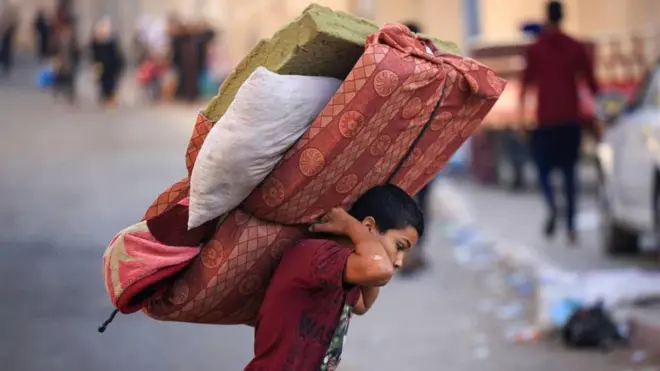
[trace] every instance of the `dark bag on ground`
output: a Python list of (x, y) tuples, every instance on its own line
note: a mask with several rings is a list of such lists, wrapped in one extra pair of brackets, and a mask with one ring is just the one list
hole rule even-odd
[(605, 309), (602, 303), (598, 303), (592, 307), (588, 307), (577, 310), (569, 319), (562, 329), (562, 338), (565, 345), (572, 348), (599, 348), (606, 351), (611, 349), (614, 345), (624, 343), (625, 340), (610, 315)]

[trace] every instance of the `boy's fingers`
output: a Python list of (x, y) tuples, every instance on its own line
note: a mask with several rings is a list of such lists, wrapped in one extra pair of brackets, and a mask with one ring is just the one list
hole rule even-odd
[(313, 232), (327, 233), (331, 233), (335, 230), (334, 229), (331, 224), (322, 222), (319, 223), (311, 224), (309, 228), (310, 231)]
[(323, 224), (317, 223), (313, 224), (312, 223), (309, 227), (309, 231), (312, 232), (322, 232), (323, 227), (318, 227)]

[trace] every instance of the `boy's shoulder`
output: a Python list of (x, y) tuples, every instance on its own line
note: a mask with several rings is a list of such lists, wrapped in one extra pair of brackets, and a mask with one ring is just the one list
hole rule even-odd
[(284, 256), (288, 256), (287, 260), (314, 259), (318, 259), (327, 256), (332, 256), (338, 253), (348, 252), (353, 250), (352, 246), (336, 239), (321, 237), (309, 237), (299, 240), (297, 243), (283, 251)]
[(307, 268), (318, 271), (327, 271), (332, 272), (336, 270), (342, 270), (349, 256), (353, 253), (353, 249), (351, 245), (347, 245), (340, 240), (329, 238), (303, 238), (294, 245), (284, 250), (280, 263), (280, 267), (285, 266), (291, 266), (304, 269)]
[(301, 239), (298, 243), (293, 246), (294, 248), (307, 249), (322, 249), (345, 248), (351, 248), (351, 246), (343, 242), (338, 240), (331, 237), (324, 237), (309, 237)]

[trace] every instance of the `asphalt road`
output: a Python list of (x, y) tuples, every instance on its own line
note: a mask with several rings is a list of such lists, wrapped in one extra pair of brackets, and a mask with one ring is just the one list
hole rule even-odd
[[(209, 326), (155, 322), (140, 314), (118, 317), (105, 334), (99, 335), (95, 330), (112, 309), (102, 286), (101, 258), (106, 244), (118, 230), (137, 220), (158, 193), (185, 173), (184, 153), (198, 107), (146, 107), (128, 105), (113, 112), (103, 112), (93, 105), (93, 99), (86, 94), (77, 108), (54, 103), (50, 95), (38, 91), (23, 81), (31, 75), (25, 72), (8, 83), (0, 81), (0, 278), (0, 368), (4, 371), (109, 371), (143, 369), (168, 370), (241, 370), (252, 354), (252, 332), (248, 327)], [(610, 355), (566, 352), (555, 344), (513, 345), (504, 339), (505, 324), (479, 309), (480, 300), (506, 303), (483, 285), (483, 277), (457, 265), (438, 225), (434, 225), (428, 251), (433, 269), (413, 280), (395, 280), (383, 293), (374, 310), (365, 317), (353, 320), (341, 370), (471, 371), (484, 370), (584, 371), (589, 370), (616, 371), (634, 369), (627, 352)]]

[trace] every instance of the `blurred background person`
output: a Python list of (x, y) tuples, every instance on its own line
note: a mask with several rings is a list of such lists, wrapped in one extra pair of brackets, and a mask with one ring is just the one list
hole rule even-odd
[(138, 65), (142, 63), (147, 57), (148, 53), (148, 29), (152, 21), (152, 17), (148, 15), (142, 15), (137, 19), (133, 40), (133, 55)]
[(97, 80), (101, 103), (107, 108), (111, 108), (116, 106), (116, 91), (117, 85), (125, 64), (125, 60), (117, 40), (114, 35), (112, 23), (108, 17), (98, 21), (94, 27), (91, 46), (92, 59)]
[(65, 25), (61, 28), (55, 43), (55, 51), (53, 59), (53, 67), (54, 77), (53, 92), (55, 97), (63, 94), (71, 104), (75, 104), (76, 95), (75, 84), (80, 55), (80, 51), (74, 29), (71, 25)]
[(195, 25), (186, 24), (181, 26), (178, 33), (175, 37), (176, 46), (179, 53), (178, 68), (178, 76), (179, 76), (177, 92), (177, 98), (182, 101), (191, 102), (195, 100), (198, 95), (199, 77), (199, 68), (197, 60), (198, 54), (198, 50), (196, 36), (196, 29)]
[(137, 70), (137, 81), (140, 86), (144, 90), (145, 94), (152, 103), (160, 100), (162, 93), (163, 80), (166, 70), (166, 65), (163, 57), (158, 53), (154, 51), (149, 51), (140, 64)]
[(154, 54), (159, 54), (166, 53), (170, 43), (167, 31), (167, 21), (164, 19), (147, 15), (143, 15), (138, 18), (134, 41), (135, 53), (138, 64), (144, 61)]
[(204, 86), (209, 83), (210, 75), (209, 70), (210, 46), (215, 37), (215, 32), (208, 23), (204, 21), (201, 21), (194, 25), (193, 34), (193, 40), (195, 47), (195, 80), (197, 83), (196, 89), (189, 98), (192, 101), (199, 99)]
[(13, 47), (16, 30), (18, 26), (18, 12), (16, 6), (10, 2), (4, 6), (4, 8), (0, 9), (0, 66), (4, 74), (9, 74), (13, 66), (14, 51)]
[(135, 38), (139, 65), (137, 71), (137, 81), (148, 99), (153, 102), (160, 100), (163, 94), (163, 83), (164, 77), (168, 69), (167, 56), (170, 42), (167, 32), (167, 22), (163, 19), (145, 15), (138, 20)]
[(521, 119), (524, 115), (526, 93), (532, 85), (536, 89), (537, 109), (537, 127), (531, 132), (530, 141), (531, 151), (537, 166), (539, 181), (548, 210), (548, 215), (543, 227), (544, 234), (551, 238), (555, 233), (558, 211), (550, 177), (552, 170), (559, 169), (563, 175), (566, 212), (567, 235), (569, 242), (573, 243), (577, 241), (575, 222), (578, 183), (576, 166), (580, 156), (582, 127), (579, 106), (578, 80), (584, 79), (594, 95), (598, 93), (599, 88), (594, 75), (593, 62), (585, 46), (565, 33), (561, 28), (564, 12), (562, 3), (558, 1), (549, 1), (546, 6), (546, 24), (536, 40), (528, 48), (526, 54), (526, 66), (524, 71), (520, 99)]
[(75, 28), (76, 20), (73, 14), (70, 4), (63, 2), (58, 5), (58, 6), (55, 12), (55, 15), (51, 25), (51, 29), (54, 39), (62, 28), (71, 27)]
[(43, 63), (50, 56), (52, 39), (51, 37), (52, 33), (52, 25), (45, 9), (41, 8), (37, 12), (34, 23), (36, 54), (39, 62)]
[(170, 42), (170, 55), (169, 59), (171, 64), (172, 74), (175, 78), (175, 89), (174, 97), (177, 99), (182, 99), (184, 95), (184, 91), (183, 87), (186, 83), (184, 73), (184, 62), (186, 53), (187, 35), (187, 30), (186, 28), (177, 15), (170, 15), (168, 22), (168, 34)]

